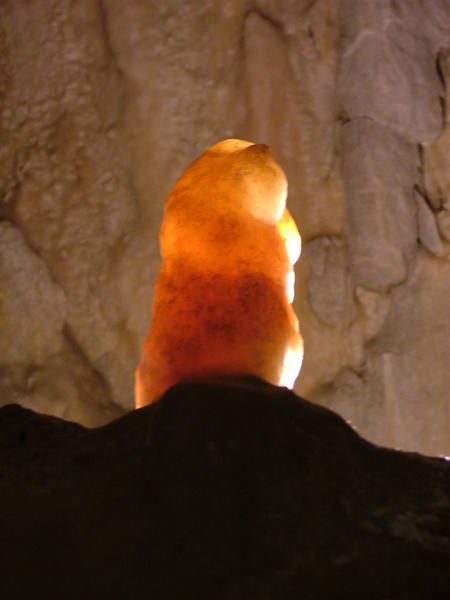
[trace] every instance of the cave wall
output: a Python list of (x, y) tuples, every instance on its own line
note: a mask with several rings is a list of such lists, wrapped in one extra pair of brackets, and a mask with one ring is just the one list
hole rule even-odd
[(0, 4), (0, 403), (15, 402), (90, 425), (103, 423), (133, 407), (133, 374), (149, 319), (152, 288), (159, 264), (157, 237), (164, 197), (186, 164), (210, 144), (227, 137), (240, 137), (268, 143), (289, 177), (289, 206), (300, 227), (304, 251), (297, 269), (296, 307), (305, 341), (305, 361), (296, 391), (343, 414), (369, 439), (382, 444), (429, 453), (450, 453), (450, 135), (447, 87), (450, 79), (450, 1), (341, 0), (215, 0), (211, 2), (156, 0), (6, 0)]

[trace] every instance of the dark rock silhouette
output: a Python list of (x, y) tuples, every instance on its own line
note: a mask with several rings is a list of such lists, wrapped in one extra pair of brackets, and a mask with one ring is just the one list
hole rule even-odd
[(289, 392), (252, 378), (179, 384), (168, 391), (158, 403), (133, 412), (104, 427), (91, 430), (11, 405), (0, 410), (0, 598), (80, 598), (319, 599), (437, 599), (450, 597), (450, 464), (444, 460), (376, 447), (359, 437), (340, 417)]

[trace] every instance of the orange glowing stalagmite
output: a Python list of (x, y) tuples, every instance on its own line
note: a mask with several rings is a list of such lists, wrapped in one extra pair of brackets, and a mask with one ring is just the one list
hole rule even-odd
[(162, 263), (156, 285), (151, 324), (136, 374), (136, 406), (141, 407), (155, 401), (172, 385), (183, 380), (229, 375), (256, 375), (274, 384), (292, 387), (301, 367), (303, 346), (296, 316), (291, 305), (294, 291), (294, 264), (300, 256), (301, 242), (297, 227), (286, 207), (287, 181), (281, 168), (274, 160), (267, 146), (230, 138), (212, 146), (190, 165), (177, 182), (167, 198), (160, 235)]

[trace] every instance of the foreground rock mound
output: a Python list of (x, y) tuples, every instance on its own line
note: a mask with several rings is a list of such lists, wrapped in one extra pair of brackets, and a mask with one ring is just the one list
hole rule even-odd
[(450, 465), (444, 460), (386, 450), (362, 440), (340, 417), (289, 392), (254, 379), (180, 384), (170, 389), (158, 403), (131, 413), (105, 427), (92, 430), (11, 405), (0, 410), (0, 589), (2, 598), (174, 598), (273, 599), (296, 598), (433, 599), (449, 597), (450, 531)]

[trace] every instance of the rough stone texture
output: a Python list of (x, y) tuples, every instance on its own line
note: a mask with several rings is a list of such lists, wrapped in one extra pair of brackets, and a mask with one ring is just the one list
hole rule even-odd
[(352, 280), (348, 271), (348, 261), (347, 250), (342, 239), (337, 237), (322, 237), (311, 241), (306, 247), (303, 258), (307, 260), (311, 269), (311, 273), (308, 282), (309, 303), (321, 322), (331, 327), (341, 326), (348, 327), (356, 315), (353, 297), (353, 289)]
[(392, 286), (403, 282), (407, 277), (407, 270), (414, 257), (417, 236), (416, 211), (413, 189), (418, 179), (418, 149), (402, 139), (398, 135), (369, 119), (357, 118), (344, 125), (342, 134), (343, 176), (348, 202), (348, 226), (352, 273), (355, 284), (374, 290), (385, 290)]
[[(435, 217), (431, 208), (424, 197), (416, 191), (417, 214), (418, 222), (418, 239), (427, 251), (437, 256), (443, 256), (446, 252), (441, 236), (438, 217)], [(443, 213), (447, 211), (439, 211)], [(442, 215), (440, 219), (442, 222)]]
[(250, 378), (246, 380), (182, 384), (170, 389), (160, 402), (130, 414), (101, 429), (93, 430), (11, 406), (0, 409), (0, 587), (2, 598), (9, 600), (27, 598), (219, 598), (223, 599), (266, 598), (353, 599), (446, 600), (450, 593), (450, 530), (450, 464), (444, 460), (379, 448), (363, 440), (340, 417), (287, 391)]
[(432, 453), (450, 453), (450, 403), (446, 366), (450, 357), (448, 335), (450, 280), (448, 276), (449, 252), (447, 233), (449, 187), (448, 117), (448, 93), (448, 36), (450, 21), (450, 6), (448, 2), (427, 3), (416, 0), (406, 3), (380, 0), (375, 2), (343, 2), (341, 6), (343, 41), (339, 81), (345, 119), (342, 135), (342, 171), (346, 192), (350, 263), (364, 336), (363, 360), (359, 364), (349, 364), (331, 381), (310, 395), (343, 413), (372, 439), (384, 444)]
[[(383, 443), (410, 449), (415, 448), (414, 439), (422, 439), (422, 452), (432, 453), (437, 441), (448, 439), (450, 410), (448, 396), (450, 377), (448, 366), (442, 359), (442, 351), (450, 338), (450, 324), (447, 315), (450, 305), (449, 290), (450, 264), (436, 259), (433, 255), (422, 253), (408, 283), (393, 290), (391, 295), (392, 307), (378, 337), (372, 344), (372, 353), (382, 362), (384, 373), (381, 380), (372, 372), (370, 379), (375, 392), (372, 402), (374, 406), (384, 406), (380, 420), (380, 428), (376, 439)], [(405, 402), (398, 402), (399, 397), (404, 398)]]
[(158, 268), (158, 233), (164, 196), (191, 159), (220, 138), (237, 137), (268, 143), (289, 177), (289, 205), (303, 236), (304, 254), (297, 271), (296, 307), (305, 341), (305, 360), (297, 388), (304, 396), (340, 410), (365, 435), (382, 443), (450, 455), (450, 394), (445, 371), (450, 360), (450, 338), (444, 334), (450, 321), (450, 179), (449, 76), (450, 3), (446, 0), (341, 0), (225, 0), (221, 2), (131, 0), (49, 1), (6, 0), (0, 4), (0, 382), (3, 403), (14, 401), (91, 425), (103, 423), (133, 405), (133, 373), (148, 324), (152, 287)]
[(342, 0), (343, 32), (342, 63), (340, 75), (340, 85), (344, 110), (351, 118), (367, 117), (397, 132), (406, 139), (414, 143), (430, 143), (439, 134), (441, 126), (441, 113), (439, 99), (441, 86), (435, 66), (436, 57), (432, 41), (423, 27), (430, 9), (429, 2), (399, 2), (386, 0), (366, 1)]
[[(63, 343), (63, 330), (66, 308), (64, 293), (52, 280), (44, 261), (28, 248), (20, 230), (5, 222), (0, 222), (0, 279), (2, 283), (2, 291), (0, 309), (0, 353), (3, 363), (13, 365), (21, 362), (39, 365), (44, 363), (53, 355), (61, 351)], [(23, 319), (22, 327), (18, 328), (17, 324)], [(34, 293), (30, 295), (30, 288)]]
[[(132, 368), (130, 363), (139, 355), (134, 347), (139, 343), (128, 324), (123, 299), (114, 294), (117, 261), (129, 244), (137, 216), (116, 124), (120, 110), (121, 94), (116, 66), (112, 63), (102, 31), (100, 13), (96, 3), (44, 2), (25, 7), (25, 3), (4, 2), (0, 10), (0, 22), (3, 32), (2, 74), (4, 78), (3, 103), (1, 116), (3, 189), (0, 215), (20, 230), (28, 247), (27, 262), (40, 260), (64, 299), (64, 336), (91, 372), (96, 372), (110, 389), (110, 400), (131, 403)], [(34, 329), (34, 336), (46, 339), (36, 331), (37, 327), (61, 330), (61, 310), (56, 310), (38, 325), (35, 311), (21, 311), (20, 318), (12, 314), (12, 326), (25, 332)], [(42, 294), (42, 286), (36, 286), (33, 278), (29, 277), (28, 300), (32, 305)], [(53, 294), (48, 294), (47, 312), (53, 311)], [(74, 411), (71, 417), (84, 420), (89, 415)], [(18, 362), (36, 363), (24, 354)], [(1, 357), (1, 364), (7, 368), (9, 363)]]

